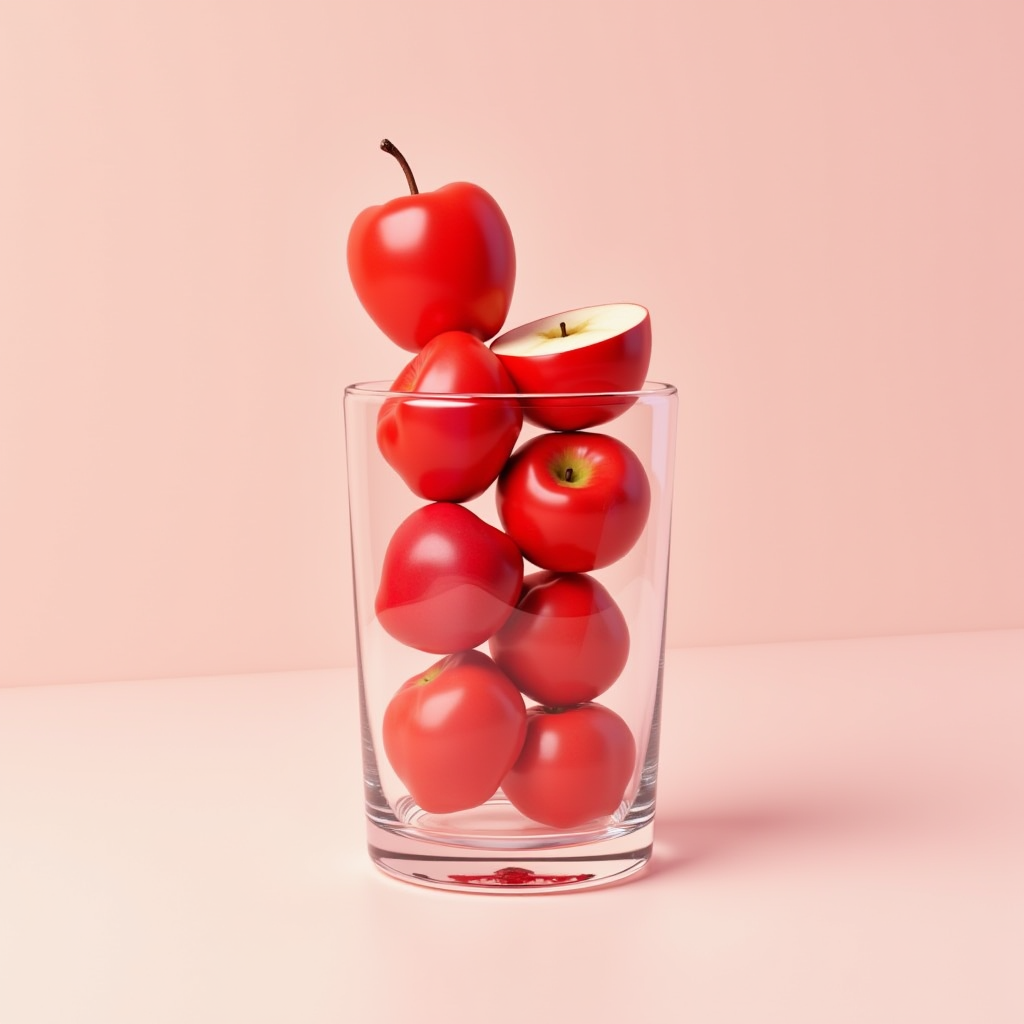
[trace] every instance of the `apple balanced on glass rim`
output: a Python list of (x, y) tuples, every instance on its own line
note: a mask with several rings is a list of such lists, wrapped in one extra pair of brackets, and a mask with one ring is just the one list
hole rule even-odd
[(645, 382), (651, 355), (650, 316), (641, 304), (617, 303), (571, 309), (500, 333), (510, 306), (517, 268), (512, 233), (501, 210), (487, 191), (463, 181), (421, 194), (408, 163), (387, 139), (380, 146), (399, 159), (410, 193), (361, 212), (351, 227), (347, 255), (351, 281), (362, 306), (385, 336), (414, 355), (391, 385), (376, 414), (376, 450), (417, 503), (390, 534), (379, 567), (372, 613), (391, 642), (423, 656), (416, 673), (395, 681), (382, 715), (381, 740), (388, 764), (421, 812), (437, 817), (479, 808), (500, 795), (529, 824), (555, 830), (579, 829), (617, 813), (639, 772), (639, 737), (605, 697), (620, 679), (632, 655), (629, 623), (612, 589), (598, 577), (630, 554), (647, 527), (653, 491), (642, 459), (608, 427), (630, 410)]

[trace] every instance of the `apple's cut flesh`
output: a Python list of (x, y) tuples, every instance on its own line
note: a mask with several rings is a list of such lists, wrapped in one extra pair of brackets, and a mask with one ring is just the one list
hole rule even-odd
[[(584, 307), (552, 315), (505, 332), (490, 344), (519, 390), (526, 395), (558, 395), (552, 398), (522, 398), (524, 417), (536, 424), (552, 430), (581, 430), (611, 420), (632, 405), (636, 397), (614, 396), (618, 393), (635, 391), (643, 387), (651, 359), (651, 317), (645, 307), (630, 302)], [(574, 398), (568, 396), (583, 393), (588, 397)]]

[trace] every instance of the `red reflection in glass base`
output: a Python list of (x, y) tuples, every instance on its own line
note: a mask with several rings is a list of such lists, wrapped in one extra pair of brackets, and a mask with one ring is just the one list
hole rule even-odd
[(473, 885), (534, 886), (561, 884), (586, 881), (594, 877), (593, 874), (555, 875), (537, 874), (528, 869), (517, 867), (506, 867), (486, 875), (450, 875), (449, 878), (456, 882)]

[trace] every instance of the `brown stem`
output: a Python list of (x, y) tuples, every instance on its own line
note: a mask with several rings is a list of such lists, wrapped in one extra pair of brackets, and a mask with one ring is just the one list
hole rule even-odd
[(566, 325), (565, 322), (560, 322), (561, 337), (563, 338), (567, 337)]
[(573, 482), (573, 471), (572, 467), (567, 467), (564, 474), (564, 478), (565, 482)]
[(380, 148), (384, 151), (392, 155), (397, 159), (405, 174), (411, 194), (416, 195), (419, 191), (417, 186), (411, 169), (407, 161), (403, 155), (391, 141), (385, 138), (380, 143)]

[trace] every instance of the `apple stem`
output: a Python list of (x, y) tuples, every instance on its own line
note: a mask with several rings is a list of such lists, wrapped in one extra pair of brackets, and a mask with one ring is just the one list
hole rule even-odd
[(564, 478), (565, 482), (572, 482), (573, 478), (573, 471), (572, 467), (567, 467), (564, 474)]
[(403, 155), (391, 141), (385, 138), (380, 143), (380, 148), (384, 151), (394, 156), (398, 161), (404, 172), (412, 195), (416, 195), (419, 191), (417, 186), (411, 169), (407, 161)]
[(566, 325), (565, 322), (560, 322), (561, 337), (563, 338), (567, 337)]

